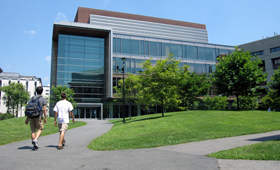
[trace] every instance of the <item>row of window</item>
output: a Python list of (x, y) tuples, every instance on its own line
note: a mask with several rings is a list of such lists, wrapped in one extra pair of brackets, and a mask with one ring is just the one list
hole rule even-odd
[[(190, 66), (189, 69), (192, 73), (194, 71), (197, 72), (195, 73), (200, 75), (206, 73), (206, 74), (211, 73), (214, 71), (215, 71), (215, 65), (213, 64), (207, 64), (189, 63), (181, 62), (179, 65), (179, 67), (183, 67), (184, 65), (188, 65)], [(125, 62), (124, 68), (125, 73), (131, 73), (136, 74), (144, 70), (142, 68), (142, 63), (146, 60), (142, 59), (138, 59), (128, 58)], [(113, 73), (122, 73), (123, 63), (124, 62), (120, 59), (122, 58), (113, 57)], [(156, 65), (157, 60), (151, 60), (151, 62), (153, 66)]]
[(280, 51), (280, 47), (274, 47), (276, 48), (271, 48), (270, 51), (271, 53), (278, 52)]
[(263, 50), (261, 51), (251, 53), (252, 56), (256, 56), (263, 55), (264, 54)]
[(76, 81), (93, 82), (91, 81), (105, 81), (105, 79), (104, 74), (95, 74), (90, 72), (86, 74), (84, 73), (80, 73), (66, 72), (62, 72), (58, 71), (57, 74), (57, 78), (59, 79), (72, 80), (74, 84), (75, 80)]
[(171, 52), (173, 54), (175, 58), (196, 59), (201, 60), (216, 61), (217, 57), (222, 55), (222, 56), (230, 54), (233, 50), (214, 48), (196, 46), (179, 44), (167, 43), (148, 41), (130, 39), (118, 38), (113, 38), (113, 51), (114, 53), (118, 53), (136, 55), (153, 56), (157, 56), (161, 57), (163, 56), (167, 57)]
[[(270, 49), (270, 53), (279, 52), (280, 51), (280, 47), (275, 47)], [(251, 53), (251, 55), (256, 56), (254, 55), (260, 56), (258, 55), (263, 55), (264, 53), (263, 49), (262, 51), (259, 51)]]
[(105, 39), (93, 37), (77, 36), (73, 35), (69, 35), (59, 34), (59, 42), (58, 40), (59, 48), (62, 45), (71, 45), (75, 46), (96, 47), (104, 48), (105, 44)]

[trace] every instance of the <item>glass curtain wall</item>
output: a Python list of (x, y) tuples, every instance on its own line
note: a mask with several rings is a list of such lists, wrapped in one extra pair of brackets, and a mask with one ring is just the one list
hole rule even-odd
[(59, 33), (58, 46), (57, 76), (57, 85), (65, 86), (66, 85), (70, 88), (74, 89), (75, 93), (74, 99), (79, 103), (100, 102), (101, 98), (105, 98), (106, 94), (105, 87), (105, 50), (105, 39), (103, 38), (90, 37), (70, 35), (60, 34)]
[(136, 56), (140, 56), (163, 57), (167, 57), (171, 53), (173, 54), (175, 58), (182, 59), (189, 59), (209, 61), (216, 61), (216, 59), (220, 56), (228, 55), (229, 54), (233, 52), (233, 50), (213, 48), (200, 46), (196, 46), (179, 44), (165, 43), (150, 41), (137, 40), (131, 39), (117, 38), (113, 38), (113, 51), (114, 53), (135, 55)]

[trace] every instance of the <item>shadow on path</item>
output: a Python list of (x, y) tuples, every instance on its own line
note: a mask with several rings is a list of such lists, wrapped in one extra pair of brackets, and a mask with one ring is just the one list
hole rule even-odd
[(261, 141), (262, 142), (272, 140), (280, 140), (280, 135), (273, 135), (273, 136), (259, 137), (261, 138), (248, 139), (248, 141)]

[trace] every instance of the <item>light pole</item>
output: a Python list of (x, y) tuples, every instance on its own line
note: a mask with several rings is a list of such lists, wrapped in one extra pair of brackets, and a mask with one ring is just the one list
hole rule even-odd
[(125, 64), (126, 58), (125, 57), (123, 58), (120, 59), (123, 61), (123, 123), (125, 123)]

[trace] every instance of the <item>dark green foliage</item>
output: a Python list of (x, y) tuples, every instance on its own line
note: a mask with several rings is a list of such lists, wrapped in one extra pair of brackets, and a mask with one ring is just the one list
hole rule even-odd
[(275, 70), (273, 75), (270, 80), (271, 80), (268, 85), (269, 89), (268, 90), (268, 94), (264, 97), (261, 100), (261, 104), (262, 108), (268, 109), (269, 107), (271, 110), (275, 110), (279, 111), (280, 109), (280, 67), (278, 67), (278, 70)]
[[(250, 97), (257, 96), (256, 91), (260, 83), (266, 80), (266, 74), (263, 73), (262, 68), (258, 68), (261, 63), (261, 59), (252, 56), (249, 51), (243, 53), (243, 49), (240, 50), (236, 47), (235, 51), (231, 54), (226, 56), (227, 57), (222, 57), (218, 58), (219, 64), (216, 65), (216, 69), (212, 76), (212, 81), (217, 90), (217, 94), (220, 94), (224, 96), (228, 96), (233, 95), (237, 97), (237, 100), (239, 100), (239, 96), (252, 96)], [(239, 103), (241, 102), (237, 102), (237, 109), (239, 109)]]
[(213, 110), (225, 110), (228, 103), (227, 98), (226, 96), (216, 96), (212, 98), (208, 96), (203, 99), (203, 100), (208, 109)]
[[(253, 110), (257, 109), (259, 105), (257, 97), (243, 96), (239, 96), (239, 101), (238, 99), (240, 109), (243, 110)], [(235, 110), (237, 110), (237, 100), (236, 98), (232, 105), (232, 109)]]
[(8, 113), (0, 113), (0, 120), (3, 120), (12, 118), (16, 117), (14, 115), (7, 112)]
[(71, 102), (74, 108), (75, 109), (77, 105), (77, 104), (76, 100), (75, 102), (73, 97), (75, 94), (74, 90), (69, 88), (66, 85), (64, 86), (61, 85), (56, 87), (53, 86), (52, 88), (52, 92), (51, 96), (50, 101), (55, 104), (56, 103), (62, 99), (61, 97), (61, 93), (64, 92), (68, 95), (67, 96), (66, 100), (70, 102), (70, 104)]
[(180, 107), (184, 110), (196, 110), (201, 100), (199, 97), (207, 94), (207, 92), (211, 85), (210, 81), (207, 77), (206, 74), (200, 75), (202, 76), (196, 75), (195, 76), (195, 72), (191, 72), (186, 70), (187, 68), (186, 66), (184, 73), (181, 73), (183, 78), (181, 82), (178, 85), (178, 89), (180, 94), (180, 98), (182, 102), (180, 105)]

